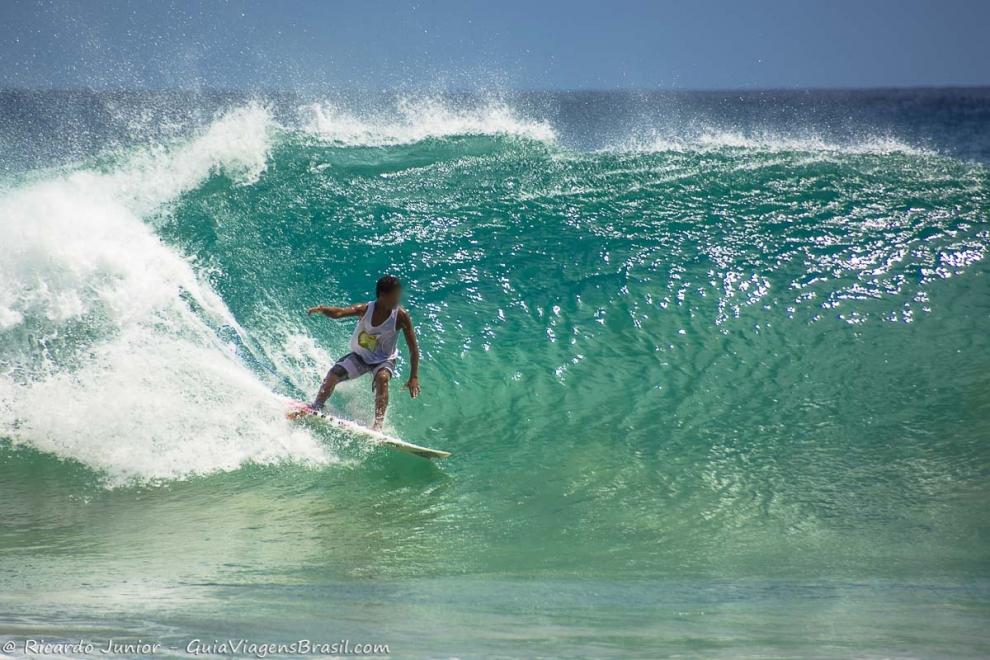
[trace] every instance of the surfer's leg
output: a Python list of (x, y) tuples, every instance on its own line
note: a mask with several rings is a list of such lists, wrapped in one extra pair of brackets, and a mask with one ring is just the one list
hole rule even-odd
[(382, 426), (388, 404), (388, 395), (389, 382), (391, 378), (391, 371), (386, 368), (380, 368), (374, 375), (374, 380), (373, 385), (375, 393), (375, 419), (373, 427), (374, 430), (380, 430)]
[(321, 410), (327, 400), (333, 392), (336, 385), (346, 378), (346, 371), (341, 375), (339, 366), (335, 365), (327, 374), (313, 402), (312, 407), (316, 410)]
[(336, 385), (342, 381), (358, 377), (368, 371), (369, 367), (354, 354), (350, 353), (338, 360), (328, 372), (311, 406), (315, 410), (320, 411), (333, 392)]
[(288, 414), (287, 418), (291, 420), (297, 419), (307, 415), (314, 414), (322, 409), (326, 401), (332, 393), (336, 385), (342, 380), (346, 378), (346, 371), (343, 378), (338, 374), (338, 366), (335, 364), (327, 374), (312, 404), (294, 411)]

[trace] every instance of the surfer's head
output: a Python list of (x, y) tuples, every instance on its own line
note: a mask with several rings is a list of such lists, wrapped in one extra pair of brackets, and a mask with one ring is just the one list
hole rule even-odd
[(397, 277), (390, 275), (384, 275), (376, 282), (376, 298), (382, 304), (390, 308), (396, 307), (400, 304), (402, 290), (401, 283)]

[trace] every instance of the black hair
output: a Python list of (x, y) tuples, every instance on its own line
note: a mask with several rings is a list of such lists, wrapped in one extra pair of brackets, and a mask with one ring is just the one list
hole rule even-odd
[(397, 277), (390, 275), (385, 275), (378, 279), (376, 286), (376, 297), (379, 297), (401, 287), (401, 282)]

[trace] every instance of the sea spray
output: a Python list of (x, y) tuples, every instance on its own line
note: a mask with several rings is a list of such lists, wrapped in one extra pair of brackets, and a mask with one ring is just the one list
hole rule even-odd
[(305, 129), (331, 142), (349, 146), (383, 146), (408, 144), (430, 139), (438, 139), (463, 136), (494, 135), (512, 136), (553, 143), (556, 136), (553, 127), (547, 122), (525, 117), (503, 101), (486, 101), (461, 108), (439, 98), (402, 98), (398, 99), (394, 106), (370, 114), (360, 115), (327, 102), (317, 102), (300, 107), (301, 124)]
[(6, 435), (62, 457), (75, 459), (107, 473), (110, 479), (175, 477), (237, 467), (247, 461), (298, 460), (325, 463), (329, 457), (308, 434), (287, 427), (272, 393), (217, 342), (215, 327), (239, 327), (225, 306), (184, 257), (163, 244), (145, 219), (214, 173), (224, 173), (239, 185), (256, 179), (264, 169), (270, 129), (266, 111), (256, 105), (220, 117), (200, 135), (176, 147), (141, 149), (107, 171), (79, 169), (8, 192), (0, 202), (2, 242), (8, 246), (0, 271), (3, 282), (0, 315), (4, 337), (2, 422)]

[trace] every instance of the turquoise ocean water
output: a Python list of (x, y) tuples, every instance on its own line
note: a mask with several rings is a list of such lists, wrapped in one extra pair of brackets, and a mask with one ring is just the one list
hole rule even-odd
[[(156, 640), (178, 653), (192, 640), (385, 642), (396, 657), (583, 656), (909, 657), (986, 656), (990, 651), (990, 259), (990, 91), (934, 90), (795, 93), (438, 95), (305, 99), (283, 96), (5, 92), (0, 104), (0, 638)], [(402, 276), (423, 353), (420, 399), (395, 393), (386, 426), (405, 439), (455, 453), (439, 464), (393, 453), (321, 427), (285, 422), (283, 397), (310, 398), (333, 359), (345, 352), (351, 324), (304, 316), (306, 306), (366, 301), (385, 272)], [(366, 423), (371, 417), (371, 391), (365, 382), (343, 385), (330, 403), (338, 413)]]

